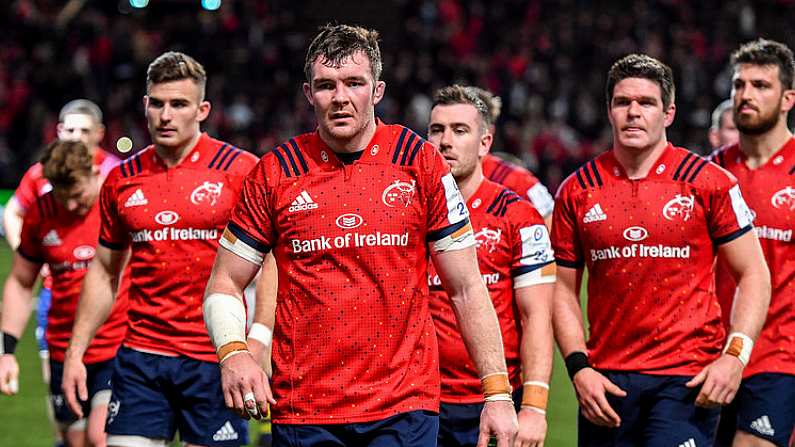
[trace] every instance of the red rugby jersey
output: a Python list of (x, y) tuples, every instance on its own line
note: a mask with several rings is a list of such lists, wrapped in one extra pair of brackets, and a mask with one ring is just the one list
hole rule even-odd
[[(43, 166), (40, 162), (36, 162), (26, 171), (21, 180), (11, 199), (16, 201), (23, 213), (40, 197), (52, 190), (52, 187), (47, 179), (43, 175)], [(102, 178), (106, 177), (110, 170), (118, 164), (119, 159), (101, 149), (97, 149), (94, 154), (94, 164), (99, 167)], [(52, 288), (51, 278), (45, 276), (43, 286), (46, 288)]]
[(171, 355), (180, 355), (214, 363), (217, 359), (203, 320), (202, 299), (218, 246), (218, 240), (239, 194), (243, 179), (256, 163), (256, 157), (231, 145), (202, 134), (197, 144), (179, 165), (168, 168), (151, 146), (124, 161), (110, 173), (102, 188), (100, 201), (101, 227), (99, 243), (106, 247), (119, 250), (131, 245), (131, 256), (128, 269), (131, 283), (130, 293), (129, 330), (124, 344), (135, 349)]
[[(100, 225), (99, 200), (87, 215), (79, 216), (66, 210), (54, 197), (52, 193), (46, 193), (32, 203), (24, 218), (18, 254), (32, 262), (49, 265), (52, 279), (52, 303), (49, 311), (45, 336), (47, 340), (51, 357), (63, 363), (71, 334), (82, 284), (89, 263), (94, 256)], [(83, 358), (86, 365), (112, 359), (126, 333), (128, 301), (126, 294), (120, 293), (114, 304), (109, 318), (98, 330)]]
[(482, 158), (482, 165), (484, 176), (490, 180), (505, 186), (532, 202), (538, 212), (544, 217), (552, 214), (554, 203), (554, 199), (547, 189), (533, 173), (526, 169), (513, 163), (503, 160), (493, 154), (488, 154)]
[[(795, 241), (792, 236), (795, 225), (795, 138), (791, 138), (764, 166), (750, 170), (745, 162), (746, 158), (736, 143), (713, 154), (713, 160), (736, 176), (755, 218), (755, 230), (760, 241), (771, 275), (772, 291), (771, 300), (765, 324), (756, 342), (748, 365), (744, 371), (744, 378), (760, 373), (778, 373), (795, 374)], [(728, 323), (728, 318), (735, 293), (736, 285), (727, 267), (719, 262), (717, 278), (718, 295)]]
[[(514, 389), (522, 385), (520, 346), (522, 333), (521, 316), (514, 298), (514, 289), (547, 282), (555, 276), (542, 278), (542, 267), (553, 264), (554, 260), (548, 233), (542, 218), (532, 205), (505, 187), (484, 179), (473, 196), (468, 199), (467, 204), (476, 241), (479, 267), (499, 320), (510, 381)], [(451, 302), (434, 268), (429, 270), (430, 304), (438, 338), (441, 376), (441, 402), (463, 404), (480, 402), (484, 399), (481, 388), (480, 376), (469, 355), (460, 332)]]
[(292, 424), (350, 423), (378, 420), (400, 413), (417, 410), (439, 411), (438, 351), (435, 330), (430, 316), (427, 280), (429, 250), (441, 251), (474, 245), (467, 209), (448, 167), (434, 147), (403, 126), (379, 124), (372, 140), (365, 147), (360, 159), (344, 165), (316, 132), (291, 139), (264, 156), (245, 182), (243, 193), (220, 244), (251, 262), (261, 262), (262, 254), (272, 249), (280, 270), (273, 353), (274, 372), (272, 386), (278, 403), (273, 407), (274, 422)]
[(736, 179), (729, 173), (695, 154), (669, 144), (644, 179), (630, 180), (611, 150), (585, 164), (566, 180), (558, 193), (553, 221), (552, 238), (557, 263), (563, 267), (588, 268), (588, 315), (590, 326), (588, 346), (591, 363), (598, 369), (634, 371), (651, 374), (693, 375), (719, 356), (726, 334), (720, 322), (720, 310), (714, 288), (714, 263), (718, 245), (733, 240), (752, 228), (752, 217), (742, 198)]

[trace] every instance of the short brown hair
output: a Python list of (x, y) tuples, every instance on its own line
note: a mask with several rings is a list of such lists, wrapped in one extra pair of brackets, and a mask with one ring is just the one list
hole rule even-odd
[(482, 88), (472, 86), (474, 87), (470, 87), (480, 98), (486, 105), (489, 111), (491, 118), (492, 125), (498, 121), (499, 116), (501, 115), (502, 101), (500, 97), (495, 95), (490, 91)]
[(207, 75), (204, 68), (198, 61), (183, 53), (179, 52), (169, 51), (157, 57), (149, 66), (147, 70), (147, 90), (154, 84), (187, 79), (193, 80), (200, 88), (200, 99), (204, 98)]
[(467, 104), (471, 105), (477, 110), (481, 120), (484, 132), (488, 132), (489, 128), (493, 124), (491, 111), (488, 105), (479, 95), (475, 88), (455, 84), (439, 89), (434, 93), (433, 102), (433, 107), (441, 105)]
[(320, 32), (312, 41), (307, 51), (304, 67), (305, 76), (309, 83), (312, 79), (312, 64), (319, 58), (334, 67), (339, 67), (346, 60), (358, 52), (364, 53), (369, 60), (374, 81), (379, 81), (382, 71), (382, 60), (378, 43), (379, 35), (377, 31), (356, 26), (328, 24), (320, 28)]
[(81, 180), (89, 177), (93, 174), (94, 166), (92, 153), (86, 145), (79, 141), (73, 141), (55, 140), (48, 145), (41, 160), (43, 167), (43, 176), (56, 188), (70, 189)]
[(675, 88), (672, 70), (667, 65), (656, 59), (644, 54), (629, 54), (616, 61), (611, 67), (608, 73), (606, 88), (606, 94), (608, 106), (612, 101), (615, 86), (621, 81), (628, 78), (640, 78), (649, 80), (657, 83), (660, 87), (663, 106), (666, 108), (670, 106), (674, 100), (675, 96)]
[(787, 90), (795, 88), (795, 61), (792, 50), (782, 43), (775, 41), (761, 38), (744, 44), (731, 55), (731, 64), (736, 69), (738, 64), (749, 64), (762, 66), (767, 65), (777, 66), (779, 69), (779, 76), (783, 89)]

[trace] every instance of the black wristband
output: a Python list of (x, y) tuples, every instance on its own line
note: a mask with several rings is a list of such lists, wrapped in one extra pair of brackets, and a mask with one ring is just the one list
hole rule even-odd
[(10, 334), (6, 333), (2, 333), (2, 354), (14, 354), (18, 340), (17, 338)]
[(568, 355), (565, 360), (565, 364), (568, 372), (569, 377), (573, 380), (573, 377), (582, 369), (591, 367), (587, 356), (584, 352), (580, 351), (576, 351)]

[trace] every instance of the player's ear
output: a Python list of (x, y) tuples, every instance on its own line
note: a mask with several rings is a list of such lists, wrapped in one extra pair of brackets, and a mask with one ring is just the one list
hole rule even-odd
[(312, 95), (311, 87), (309, 83), (304, 81), (303, 86), (303, 92), (306, 98), (310, 105), (315, 106), (314, 101)]
[(142, 98), (142, 102), (144, 107), (144, 111), (146, 115), (146, 110), (148, 107), (149, 99), (148, 95), (144, 95)]
[(795, 89), (784, 90), (782, 97), (782, 111), (786, 114), (795, 107)]
[(64, 126), (63, 123), (59, 122), (56, 127), (56, 130), (58, 138), (62, 140), (65, 139), (63, 134), (64, 130)]
[(211, 110), (211, 103), (206, 100), (199, 102), (197, 121), (201, 122), (205, 120), (208, 116)]
[(480, 140), (480, 144), (478, 152), (478, 156), (481, 157), (485, 156), (489, 152), (493, 142), (493, 134), (490, 132), (486, 132), (481, 136)]
[(664, 125), (666, 128), (670, 126), (673, 122), (675, 117), (676, 107), (674, 102), (672, 101), (670, 105), (666, 108), (665, 113), (665, 120)]
[(373, 100), (373, 104), (378, 104), (383, 97), (385, 93), (385, 87), (386, 85), (384, 81), (378, 81), (376, 82), (374, 90)]

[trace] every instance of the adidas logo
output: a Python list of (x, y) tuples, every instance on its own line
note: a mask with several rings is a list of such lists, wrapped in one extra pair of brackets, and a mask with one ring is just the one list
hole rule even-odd
[(775, 431), (771, 424), (768, 415), (764, 415), (753, 421), (750, 425), (750, 428), (756, 431), (761, 434), (769, 436), (775, 436)]
[(62, 242), (57, 233), (54, 229), (45, 234), (42, 240), (42, 245), (47, 246), (58, 246), (62, 244)]
[(218, 442), (221, 441), (237, 440), (239, 436), (237, 432), (234, 429), (232, 425), (229, 421), (226, 421), (224, 425), (213, 435), (213, 440)]
[(288, 209), (289, 212), (305, 211), (318, 208), (319, 205), (315, 202), (308, 193), (304, 190), (297, 196)]
[(596, 203), (591, 209), (587, 211), (583, 219), (583, 223), (589, 223), (599, 221), (603, 221), (607, 219), (607, 215), (603, 211), (600, 204)]
[(128, 198), (124, 205), (125, 208), (130, 207), (146, 205), (148, 204), (148, 201), (144, 195), (142, 190), (139, 188)]
[(679, 446), (677, 447), (696, 447), (696, 444), (694, 438), (691, 438), (689, 439), (683, 443), (679, 444)]

